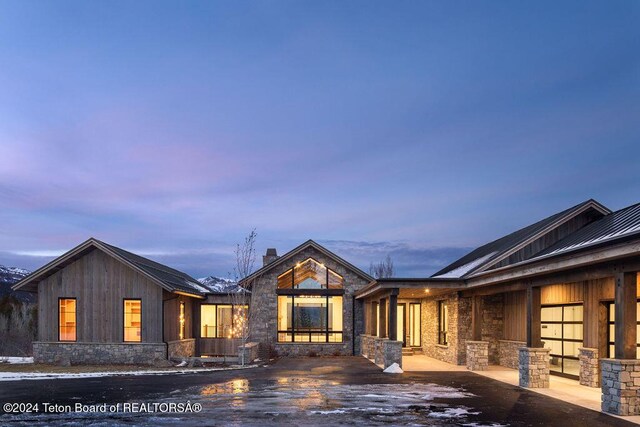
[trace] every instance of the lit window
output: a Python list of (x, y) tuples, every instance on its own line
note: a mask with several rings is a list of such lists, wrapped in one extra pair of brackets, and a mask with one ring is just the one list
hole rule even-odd
[(184, 339), (185, 335), (185, 302), (181, 301), (179, 307), (179, 339)]
[(248, 314), (248, 305), (234, 306), (227, 304), (203, 304), (201, 307), (201, 338), (235, 338), (241, 336), (245, 331), (246, 317)]
[(287, 296), (279, 295), (278, 300), (278, 342), (299, 342), (304, 343), (327, 342), (342, 343), (343, 313), (343, 296), (321, 296), (301, 295)]
[(277, 288), (282, 289), (288, 288), (301, 289), (342, 289), (344, 280), (341, 276), (328, 268), (323, 264), (311, 258), (309, 258), (303, 262), (299, 263), (293, 268), (281, 274), (277, 279)]
[(438, 343), (442, 345), (448, 345), (447, 333), (448, 331), (448, 307), (446, 301), (439, 301), (438, 304), (439, 320), (438, 339)]
[(76, 341), (77, 337), (76, 332), (76, 298), (59, 298), (59, 341)]
[(124, 342), (141, 342), (141, 300), (137, 299), (124, 299)]

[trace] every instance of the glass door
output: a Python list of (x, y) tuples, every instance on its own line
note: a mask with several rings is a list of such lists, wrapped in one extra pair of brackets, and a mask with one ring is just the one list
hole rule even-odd
[(550, 371), (553, 373), (575, 377), (579, 376), (579, 362), (578, 357), (579, 353), (578, 349), (583, 346), (583, 308), (582, 304), (550, 306), (541, 308), (541, 336), (545, 347), (551, 349), (550, 354)]
[(397, 318), (396, 322), (397, 324), (397, 340), (402, 341), (404, 347), (406, 346), (405, 325), (405, 313), (406, 303), (397, 303)]
[(421, 303), (409, 303), (409, 345), (413, 347), (417, 347), (421, 346)]

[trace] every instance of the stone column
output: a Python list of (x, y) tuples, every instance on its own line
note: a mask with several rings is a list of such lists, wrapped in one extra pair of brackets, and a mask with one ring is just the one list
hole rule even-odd
[(523, 347), (519, 349), (519, 384), (521, 387), (534, 388), (549, 388), (549, 355), (550, 349), (546, 348), (537, 348)]
[(599, 387), (600, 383), (599, 376), (600, 376), (599, 361), (598, 355), (599, 355), (598, 349), (594, 348), (579, 348), (579, 363), (580, 367), (579, 376), (579, 380), (580, 384), (590, 387)]
[(360, 353), (362, 356), (367, 357), (367, 347), (368, 335), (364, 334), (360, 336), (360, 340), (361, 344)]
[(488, 349), (489, 343), (486, 341), (466, 341), (466, 366), (468, 370), (475, 371), (483, 371), (488, 369)]
[(402, 368), (402, 341), (383, 340), (383, 348), (384, 358), (383, 365), (385, 369), (394, 363), (397, 363)]
[(375, 348), (374, 363), (379, 365), (383, 365), (384, 363), (384, 342), (389, 340), (386, 338), (375, 338)]
[(632, 359), (623, 360), (619, 359), (601, 359), (602, 379), (602, 403), (601, 408), (603, 412), (624, 416), (631, 415), (640, 415), (640, 399), (637, 397), (640, 390), (640, 360)]

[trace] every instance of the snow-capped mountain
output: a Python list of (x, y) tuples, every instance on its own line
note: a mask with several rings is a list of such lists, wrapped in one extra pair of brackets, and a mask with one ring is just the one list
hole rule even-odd
[(234, 280), (226, 278), (221, 278), (213, 276), (208, 277), (196, 279), (212, 293), (223, 293), (225, 294), (238, 292), (240, 289), (236, 282)]
[(35, 299), (33, 295), (25, 292), (13, 292), (10, 287), (31, 273), (27, 270), (14, 267), (8, 267), (0, 266), (0, 297), (10, 294), (14, 295), (17, 298), (24, 301), (32, 301)]

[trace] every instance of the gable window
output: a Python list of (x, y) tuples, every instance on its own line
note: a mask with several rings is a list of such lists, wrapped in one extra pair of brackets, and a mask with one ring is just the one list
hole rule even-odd
[(180, 340), (184, 339), (186, 334), (185, 335), (186, 330), (185, 325), (185, 303), (184, 301), (180, 301), (179, 308), (179, 338)]
[(123, 333), (125, 342), (141, 342), (141, 299), (124, 299), (124, 329)]
[(278, 295), (278, 342), (299, 342), (303, 343), (332, 342), (338, 343), (342, 342), (343, 312), (343, 296), (287, 295)]
[(438, 326), (438, 344), (443, 345), (448, 345), (448, 339), (447, 335), (448, 331), (448, 304), (444, 301), (439, 301), (438, 304)]
[(248, 311), (248, 305), (239, 306), (235, 306), (228, 304), (201, 304), (201, 338), (234, 338), (241, 334), (241, 326), (240, 322), (244, 321), (243, 319)]
[(340, 275), (312, 258), (309, 258), (283, 273), (277, 279), (277, 285), (278, 289), (342, 289), (344, 280)]
[(76, 298), (59, 298), (59, 341), (76, 341), (77, 337), (76, 310)]

